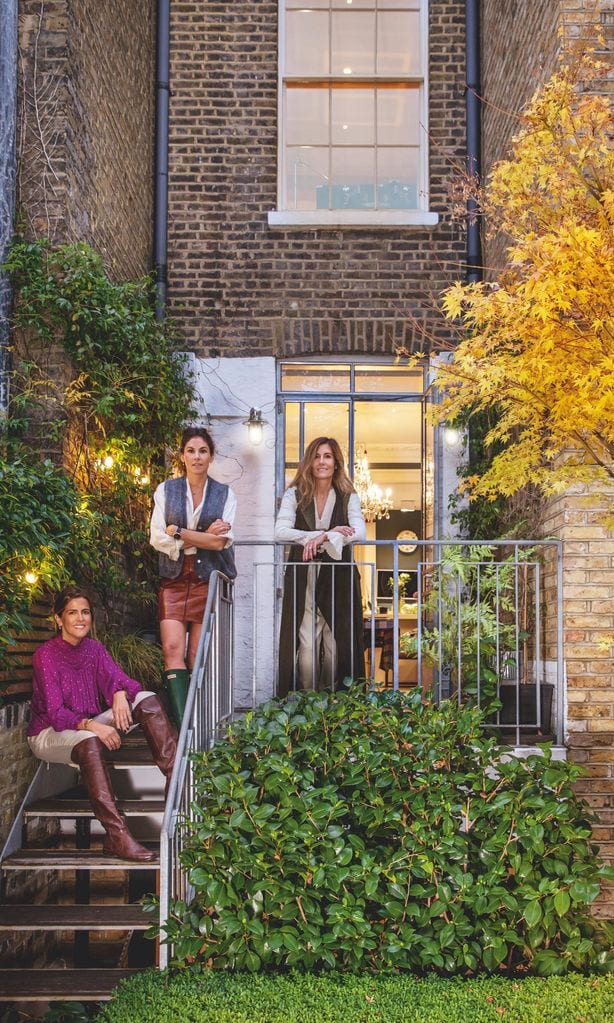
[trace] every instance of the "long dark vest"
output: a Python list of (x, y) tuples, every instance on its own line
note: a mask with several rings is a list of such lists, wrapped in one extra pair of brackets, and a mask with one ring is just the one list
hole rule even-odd
[[(219, 570), (233, 580), (236, 576), (233, 548), (229, 546), (219, 551), (196, 548), (195, 572), (204, 581), (208, 581), (212, 571)], [(187, 481), (185, 475), (166, 481), (164, 485), (165, 507), (165, 521), (187, 529), (186, 505), (187, 491)], [(228, 493), (228, 486), (208, 477), (205, 497), (197, 525), (195, 530), (205, 532), (216, 519), (223, 517), (223, 511)], [(183, 548), (177, 560), (173, 561), (164, 553), (159, 554), (159, 575), (164, 578), (176, 578), (180, 575), (184, 560)]]
[[(365, 676), (363, 633), (363, 620), (360, 579), (357, 567), (351, 564), (351, 546), (344, 547), (341, 561), (336, 561), (323, 552), (315, 562), (303, 563), (303, 545), (291, 545), (288, 561), (301, 563), (287, 567), (285, 573), (280, 637), (278, 694), (283, 697), (299, 686), (297, 673), (298, 633), (304, 614), (309, 564), (317, 564), (319, 568), (315, 589), (315, 602), (332, 632), (336, 643), (336, 666), (335, 685), (347, 677), (360, 678)], [(337, 494), (329, 528), (348, 524), (348, 496)], [(294, 528), (306, 531), (315, 531), (315, 509), (312, 501), (306, 509), (297, 508)]]

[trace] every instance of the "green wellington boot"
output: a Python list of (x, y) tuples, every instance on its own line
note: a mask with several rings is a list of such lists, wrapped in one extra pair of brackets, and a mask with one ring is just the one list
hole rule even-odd
[(186, 703), (190, 674), (187, 668), (182, 669), (171, 669), (164, 672), (164, 677), (171, 710), (171, 715), (180, 730)]

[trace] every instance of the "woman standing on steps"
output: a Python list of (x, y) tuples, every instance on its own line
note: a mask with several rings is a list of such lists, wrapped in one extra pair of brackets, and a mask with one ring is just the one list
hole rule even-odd
[(208, 581), (212, 571), (219, 570), (232, 579), (236, 576), (232, 542), (232, 530), (236, 509), (236, 498), (231, 488), (209, 477), (209, 469), (215, 453), (214, 441), (205, 428), (191, 427), (184, 430), (179, 451), (184, 474), (160, 484), (155, 493), (151, 525), (150, 542), (159, 553), (160, 589), (158, 599), (158, 608), (166, 681), (175, 720), (180, 726), (183, 715), (190, 671), (194, 665), (208, 593)]
[(28, 732), (29, 745), (36, 757), (48, 762), (78, 766), (95, 815), (107, 832), (102, 846), (105, 853), (130, 860), (148, 862), (156, 856), (134, 839), (118, 809), (103, 751), (120, 749), (121, 735), (137, 723), (141, 726), (156, 763), (169, 782), (177, 750), (176, 733), (159, 699), (154, 693), (142, 690), (138, 682), (128, 677), (113, 660), (103, 645), (89, 636), (92, 624), (92, 606), (88, 593), (74, 585), (61, 590), (54, 603), (54, 616), (59, 635), (39, 646), (33, 657), (33, 684), (31, 720)]
[(352, 561), (351, 544), (366, 542), (366, 529), (358, 496), (346, 472), (341, 449), (336, 439), (322, 436), (315, 439), (308, 445), (290, 487), (284, 494), (275, 525), (275, 540), (291, 544), (288, 567), (285, 572), (280, 641), (278, 694), (285, 697), (291, 690), (332, 688), (346, 677), (360, 678), (365, 676), (362, 605), (359, 573)]

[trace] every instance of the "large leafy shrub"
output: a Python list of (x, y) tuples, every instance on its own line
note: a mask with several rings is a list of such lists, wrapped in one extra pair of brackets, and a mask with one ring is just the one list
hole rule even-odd
[(195, 823), (188, 825), (183, 861), (196, 892), (191, 904), (176, 903), (166, 927), (180, 963), (198, 961), (215, 967), (254, 970), (283, 967), (461, 972), (523, 967), (545, 974), (589, 967), (608, 968), (606, 929), (588, 913), (604, 874), (591, 843), (588, 811), (570, 787), (580, 772), (578, 766), (552, 761), (549, 752), (523, 760), (502, 757), (492, 740), (483, 736), (478, 711), (423, 703), (417, 695), (373, 693), (356, 684), (346, 692), (304, 694), (283, 704), (273, 701), (232, 729), (228, 737), (196, 761)]
[(271, 975), (208, 973), (200, 976), (186, 971), (171, 978), (160, 972), (149, 971), (123, 982), (115, 998), (100, 1009), (99, 1023), (173, 1023), (184, 1020), (193, 1023), (365, 1023), (498, 1023), (502, 1020), (519, 1023), (601, 1023), (614, 1018), (614, 977), (571, 977), (527, 978), (518, 982), (499, 977), (445, 980), (438, 978), (423, 980), (410, 976)]

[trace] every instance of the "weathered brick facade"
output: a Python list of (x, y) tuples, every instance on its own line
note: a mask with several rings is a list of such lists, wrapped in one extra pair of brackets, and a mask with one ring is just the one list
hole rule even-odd
[(340, 229), (269, 228), (266, 215), (277, 204), (277, 99), (278, 5), (276, 0), (241, 0), (231, 3), (178, 0), (171, 6), (171, 130), (169, 172), (169, 307), (191, 349), (203, 357), (217, 351), (228, 356), (270, 355), (289, 356), (305, 352), (392, 353), (400, 343), (412, 348), (422, 345), (411, 318), (438, 323), (430, 314), (432, 297), (462, 272), (465, 247), (464, 230), (450, 220), (447, 186), (464, 159), (464, 4), (455, 0), (430, 0), (430, 208), (441, 215), (437, 227), (362, 230)]
[(57, 241), (87, 241), (103, 255), (110, 273), (120, 279), (142, 276), (151, 269), (151, 235), (153, 180), (154, 38), (155, 7), (146, 0), (132, 0), (128, 6), (121, 0), (95, 3), (79, 0), (22, 0), (20, 7), (20, 133), (18, 138), (20, 219), (29, 236), (48, 236)]
[[(586, 766), (588, 774), (578, 785), (578, 790), (589, 799), (599, 816), (599, 826), (594, 830), (605, 858), (611, 861), (614, 855), (614, 571), (614, 539), (603, 523), (604, 515), (614, 505), (614, 493), (578, 486), (571, 492), (549, 503), (544, 511), (543, 535), (559, 537), (563, 542), (563, 567), (564, 653), (567, 689), (567, 721), (570, 755)], [(487, 175), (495, 160), (507, 154), (516, 122), (510, 111), (519, 110), (537, 88), (555, 70), (560, 38), (595, 42), (595, 27), (606, 36), (606, 47), (614, 42), (614, 20), (609, 3), (584, 0), (512, 0), (503, 4), (496, 0), (483, 0), (483, 20), (484, 170)], [(491, 273), (504, 264), (506, 239), (492, 236), (485, 246), (485, 263)], [(614, 890), (611, 886), (603, 891), (597, 910), (600, 916), (614, 916)]]
[[(22, 0), (19, 7), (18, 228), (29, 237), (49, 237), (54, 241), (87, 241), (103, 255), (109, 273), (117, 279), (139, 277), (151, 270), (153, 183), (153, 129), (155, 44), (155, 6), (147, 0), (92, 2), (85, 0)], [(0, 845), (4, 840), (36, 766), (26, 741), (28, 703), (0, 709), (0, 753), (3, 761), (0, 776)], [(0, 680), (9, 696), (23, 697), (29, 681), (29, 668), (33, 645), (46, 637), (39, 616), (34, 618), (32, 634), (19, 638), (14, 666)], [(0, 958), (7, 963), (11, 954), (21, 960), (34, 957), (43, 950), (40, 938), (0, 936)], [(25, 892), (33, 903), (43, 894), (50, 877), (41, 873)], [(45, 353), (58, 378), (65, 370), (59, 353)], [(11, 895), (24, 884), (19, 873), (9, 880)]]

